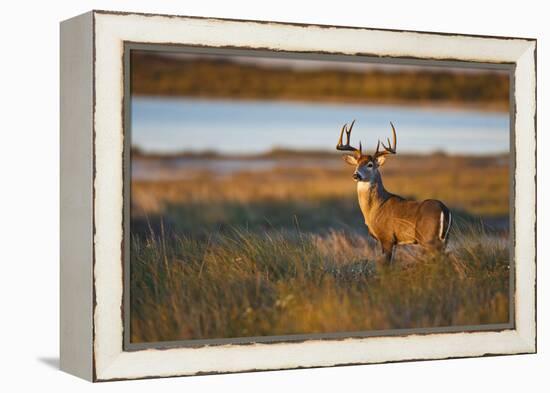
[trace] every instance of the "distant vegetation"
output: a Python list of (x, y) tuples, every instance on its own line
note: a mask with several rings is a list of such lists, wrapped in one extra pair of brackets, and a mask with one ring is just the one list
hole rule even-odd
[[(144, 151), (137, 146), (131, 146), (131, 158), (137, 160), (168, 160), (180, 158), (193, 159), (203, 159), (230, 160), (235, 159), (246, 160), (269, 159), (298, 158), (321, 158), (325, 159), (329, 158), (340, 157), (341, 153), (336, 151), (332, 152), (325, 150), (301, 150), (286, 148), (273, 148), (264, 152), (250, 154), (232, 153), (225, 153), (214, 150), (206, 150), (200, 151), (186, 150), (171, 152), (148, 152)], [(399, 154), (403, 156), (407, 154)]]
[(429, 103), (508, 110), (509, 90), (509, 77), (501, 72), (475, 72), (422, 70), (415, 68), (389, 71), (382, 68), (363, 71), (332, 69), (294, 69), (234, 62), (226, 60), (202, 58), (186, 59), (155, 55), (150, 52), (133, 52), (131, 65), (132, 69), (131, 83), (132, 95), (184, 96), (217, 98), (250, 99), (319, 100), (327, 101), (416, 104)]

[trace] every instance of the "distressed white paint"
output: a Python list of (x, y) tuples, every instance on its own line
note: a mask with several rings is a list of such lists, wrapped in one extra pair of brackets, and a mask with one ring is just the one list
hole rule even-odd
[(535, 245), (536, 205), (536, 141), (535, 120), (536, 108), (535, 93), (536, 89), (535, 70), (535, 56), (536, 46), (535, 42), (528, 42), (525, 50), (517, 60), (516, 66), (515, 85), (516, 112), (515, 127), (516, 168), (515, 179), (515, 188), (516, 192), (515, 203), (515, 238), (516, 300), (516, 329), (520, 337), (533, 352), (536, 345), (535, 300), (536, 270), (536, 249)]
[[(535, 133), (533, 117), (535, 112), (534, 42), (530, 40), (485, 38), (343, 28), (306, 27), (269, 23), (242, 22), (192, 18), (95, 13), (96, 76), (95, 141), (96, 163), (95, 194), (95, 279), (96, 301), (94, 343), (97, 379), (130, 378), (194, 374), (200, 372), (226, 372), (259, 369), (275, 369), (357, 363), (368, 363), (412, 359), (429, 359), (496, 354), (508, 354), (535, 351), (535, 249), (534, 245), (535, 205)], [(517, 116), (516, 121), (516, 149), (517, 153), (516, 196), (516, 330), (499, 332), (457, 333), (385, 337), (357, 338), (340, 341), (310, 341), (303, 343), (232, 345), (212, 347), (123, 352), (121, 304), (123, 291), (121, 262), (122, 222), (122, 95), (123, 91), (122, 74), (123, 41), (265, 48), (290, 51), (319, 51), (351, 54), (364, 53), (383, 56), (404, 56), (494, 62), (517, 62), (516, 83)]]

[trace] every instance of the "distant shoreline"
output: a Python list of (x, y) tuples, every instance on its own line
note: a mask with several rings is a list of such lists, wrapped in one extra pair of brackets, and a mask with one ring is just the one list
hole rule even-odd
[[(245, 154), (237, 154), (223, 153), (212, 151), (184, 151), (171, 153), (153, 152), (145, 152), (134, 147), (131, 152), (132, 160), (171, 160), (175, 159), (198, 160), (210, 159), (217, 160), (238, 160), (287, 159), (305, 158), (310, 159), (329, 159), (338, 158), (343, 153), (317, 150), (274, 149), (263, 153)], [(478, 154), (457, 154), (438, 151), (434, 152), (422, 153), (413, 153), (407, 152), (399, 153), (399, 156), (404, 158), (427, 157), (460, 157), (465, 158), (469, 157), (482, 158), (503, 158), (508, 156), (509, 152)]]
[(430, 108), (457, 111), (469, 110), (487, 113), (507, 113), (510, 109), (510, 102), (469, 102), (446, 100), (447, 101), (419, 100), (415, 101), (394, 99), (374, 99), (339, 97), (322, 97), (322, 96), (305, 99), (293, 97), (286, 97), (282, 96), (275, 99), (271, 98), (250, 98), (223, 96), (196, 96), (172, 94), (139, 94), (133, 93), (131, 98), (146, 99), (194, 99), (198, 101), (208, 101), (253, 102), (280, 102), (304, 104), (313, 103), (317, 104), (319, 103), (347, 105), (354, 105), (363, 104), (373, 106), (397, 106), (407, 108)]

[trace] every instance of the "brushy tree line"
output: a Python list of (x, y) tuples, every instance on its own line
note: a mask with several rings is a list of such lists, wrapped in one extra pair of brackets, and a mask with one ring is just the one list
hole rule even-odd
[(440, 69), (403, 68), (399, 71), (382, 68), (371, 68), (364, 71), (338, 69), (334, 68), (310, 69), (285, 68), (236, 62), (217, 58), (179, 58), (157, 55), (145, 52), (133, 52), (131, 64), (131, 83), (132, 95), (147, 95), (186, 96), (216, 98), (309, 100), (396, 103), (450, 103), (456, 105), (482, 106), (497, 109), (507, 109), (509, 98), (509, 76), (501, 72), (477, 72)]

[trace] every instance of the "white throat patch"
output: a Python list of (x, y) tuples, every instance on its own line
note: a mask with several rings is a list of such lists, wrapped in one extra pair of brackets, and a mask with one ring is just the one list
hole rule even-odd
[(358, 192), (367, 192), (370, 190), (371, 184), (370, 182), (360, 181), (358, 181), (357, 184), (357, 188)]

